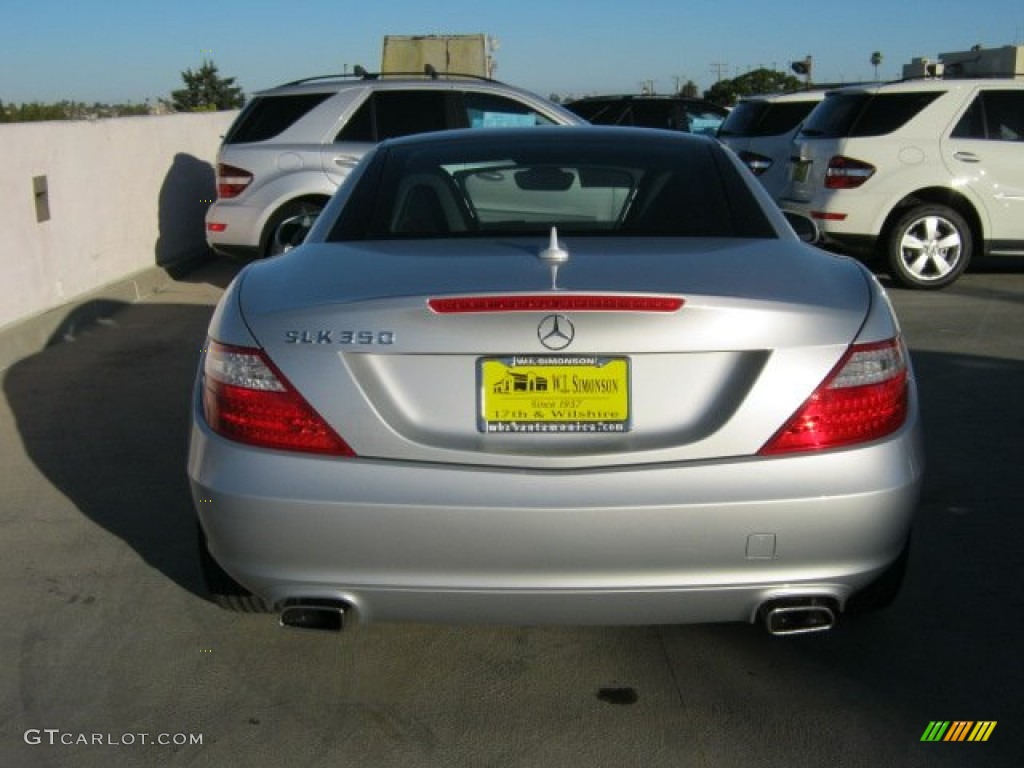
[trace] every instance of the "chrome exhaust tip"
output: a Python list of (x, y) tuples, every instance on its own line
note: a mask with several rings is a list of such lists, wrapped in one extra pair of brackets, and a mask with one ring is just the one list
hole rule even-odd
[(830, 598), (808, 597), (804, 598), (790, 598), (768, 601), (759, 608), (758, 613), (762, 624), (771, 635), (791, 635), (827, 631), (835, 625), (837, 617), (836, 602)]
[(280, 614), (280, 626), (299, 629), (340, 632), (345, 626), (345, 617), (349, 606), (342, 601), (325, 598), (310, 598), (306, 599), (293, 599), (286, 602)]

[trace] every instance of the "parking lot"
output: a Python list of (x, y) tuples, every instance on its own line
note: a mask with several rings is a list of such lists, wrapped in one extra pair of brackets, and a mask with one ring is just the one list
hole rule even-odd
[[(890, 291), (911, 349), (921, 392), (928, 468), (904, 590), (892, 609), (846, 620), (830, 633), (780, 639), (747, 625), (600, 628), (370, 625), (340, 635), (282, 630), (272, 616), (228, 614), (202, 599), (192, 508), (184, 471), (190, 386), (212, 306), (237, 267), (216, 260), (142, 303), (109, 307), (104, 319), (4, 371), (0, 412), (0, 591), (7, 614), (0, 627), (0, 764), (7, 766), (211, 765), (510, 766), (1018, 766), (1024, 763), (1024, 604), (1018, 584), (1024, 565), (1024, 262), (989, 264), (942, 292)], [(997, 721), (985, 743), (921, 743), (926, 726), (935, 721)]]

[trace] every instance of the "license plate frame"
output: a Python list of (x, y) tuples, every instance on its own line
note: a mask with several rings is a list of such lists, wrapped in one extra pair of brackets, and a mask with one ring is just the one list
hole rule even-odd
[(620, 355), (508, 355), (477, 358), (477, 423), (479, 432), (490, 434), (608, 434), (629, 432), (632, 427), (632, 387), (630, 358)]

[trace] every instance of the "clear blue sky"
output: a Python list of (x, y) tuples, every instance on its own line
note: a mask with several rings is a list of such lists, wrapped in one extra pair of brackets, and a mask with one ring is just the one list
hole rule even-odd
[(222, 76), (233, 76), (247, 93), (299, 77), (338, 72), (359, 62), (371, 70), (379, 68), (382, 37), (386, 34), (486, 33), (499, 39), (497, 77), (546, 95), (639, 91), (641, 81), (653, 80), (657, 92), (671, 92), (677, 77), (694, 80), (702, 90), (713, 84), (718, 70), (730, 78), (759, 66), (785, 68), (790, 61), (813, 55), (817, 81), (849, 81), (871, 79), (870, 54), (877, 49), (885, 56), (879, 75), (892, 80), (910, 58), (966, 49), (977, 42), (989, 48), (1024, 42), (1024, 2), (1020, 0), (929, 0), (925, 2), (882, 1), (734, 0), (689, 3), (684, 0), (585, 0), (500, 3), (496, 0), (430, 2), (313, 0), (164, 0), (0, 0), (0, 99), (6, 102), (73, 100), (111, 102), (155, 100), (182, 86), (180, 71), (198, 67), (204, 58), (214, 60)]

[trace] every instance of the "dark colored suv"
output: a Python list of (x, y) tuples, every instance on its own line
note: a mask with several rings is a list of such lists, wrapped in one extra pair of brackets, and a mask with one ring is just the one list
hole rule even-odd
[(698, 99), (674, 96), (636, 95), (620, 95), (581, 98), (565, 104), (566, 108), (593, 124), (657, 128), (714, 136), (729, 113), (726, 109), (709, 102)]

